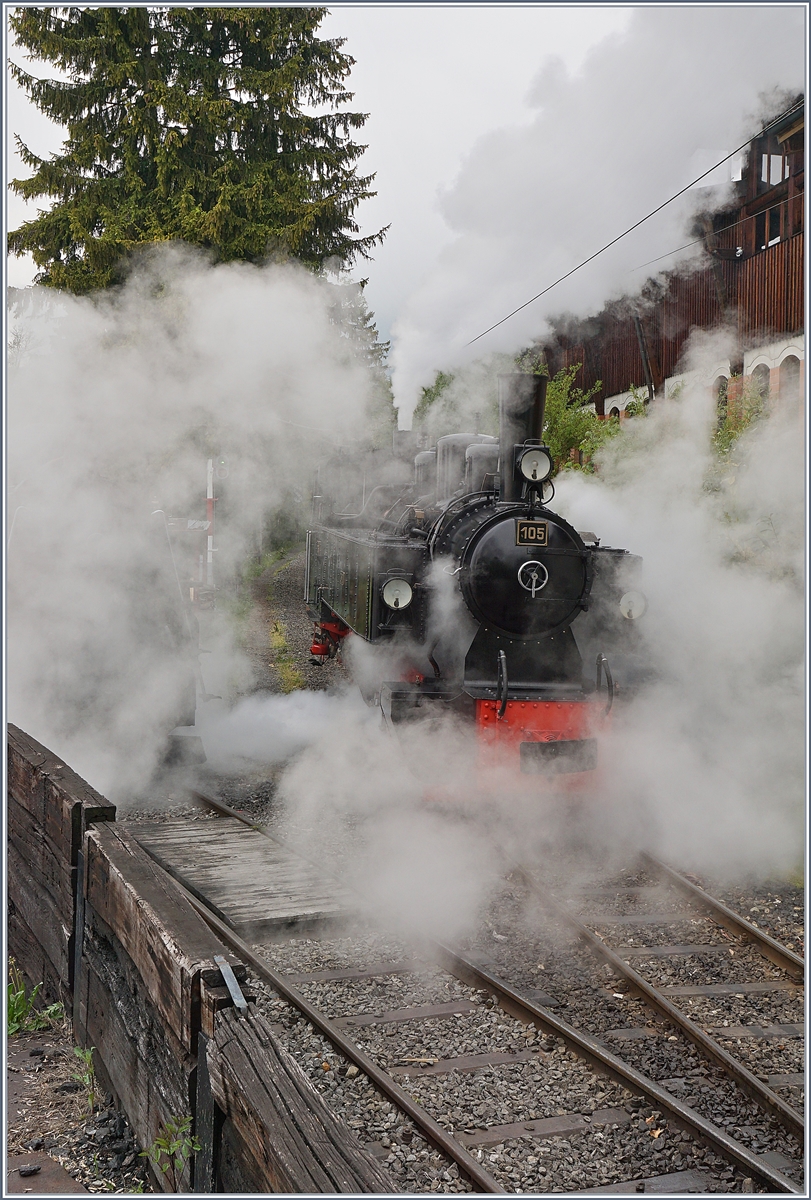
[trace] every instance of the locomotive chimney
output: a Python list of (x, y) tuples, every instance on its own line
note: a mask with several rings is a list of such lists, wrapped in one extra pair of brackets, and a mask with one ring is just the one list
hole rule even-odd
[(521, 484), (516, 477), (514, 447), (529, 441), (542, 442), (542, 435), (547, 385), (547, 376), (516, 373), (498, 376), (500, 455), (500, 499), (505, 500), (520, 499)]

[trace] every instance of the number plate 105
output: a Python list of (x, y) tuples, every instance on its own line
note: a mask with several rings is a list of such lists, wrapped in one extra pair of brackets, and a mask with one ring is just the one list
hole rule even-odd
[(546, 546), (548, 542), (548, 522), (539, 520), (516, 520), (516, 546)]

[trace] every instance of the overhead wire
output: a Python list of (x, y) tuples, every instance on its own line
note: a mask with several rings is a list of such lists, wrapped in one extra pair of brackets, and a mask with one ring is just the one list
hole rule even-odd
[(657, 214), (737, 154), (748, 147), (752, 142), (765, 135), (774, 125), (802, 108), (804, 104), (803, 100), (793, 105), (765, 126), (755, 135), (748, 137), (746, 141), (728, 153), (719, 161), (631, 226), (545, 288), (469, 341), (465, 346), (470, 346), (556, 287)]
[[(732, 224), (724, 227), (720, 232), (727, 232), (744, 224), (748, 221), (755, 220), (756, 216), (765, 214), (783, 206), (787, 201), (785, 197), (775, 204), (761, 210), (756, 214), (751, 214)], [(693, 240), (678, 248), (672, 250), (654, 259), (640, 265), (632, 269), (632, 273), (662, 260), (693, 246), (704, 243), (704, 237)]]

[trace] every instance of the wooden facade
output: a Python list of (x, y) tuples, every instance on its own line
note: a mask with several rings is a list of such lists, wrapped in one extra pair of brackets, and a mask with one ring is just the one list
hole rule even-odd
[(803, 141), (804, 109), (801, 104), (771, 126), (768, 133), (752, 142), (734, 202), (719, 213), (699, 219), (696, 232), (705, 245), (705, 264), (697, 270), (669, 274), (649, 282), (639, 297), (611, 303), (598, 315), (581, 322), (562, 318), (552, 324), (556, 333), (542, 344), (551, 373), (580, 363), (575, 383), (586, 390), (601, 384), (594, 403), (601, 416), (605, 399), (636, 388), (660, 395), (665, 380), (679, 372), (683, 351), (692, 331), (726, 326), (735, 332), (741, 350), (801, 332), (804, 326), (804, 232), (803, 225), (804, 165)]

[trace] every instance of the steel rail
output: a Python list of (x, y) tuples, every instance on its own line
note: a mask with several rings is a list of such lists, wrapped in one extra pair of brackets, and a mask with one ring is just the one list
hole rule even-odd
[(518, 866), (516, 870), (528, 888), (558, 916), (570, 925), (591, 950), (608, 963), (616, 974), (623, 977), (643, 996), (647, 1003), (677, 1028), (740, 1086), (743, 1091), (774, 1116), (802, 1142), (805, 1128), (802, 1115), (759, 1079), (740, 1062), (694, 1022), (679, 1008), (611, 948), (598, 934), (591, 930), (534, 879), (525, 868)]
[(649, 854), (642, 852), (641, 859), (650, 869), (661, 875), (698, 906), (709, 912), (717, 922), (742, 939), (753, 942), (764, 956), (784, 970), (795, 980), (803, 981), (805, 974), (804, 958), (795, 953), (723, 903), (689, 880), (685, 876)]
[(726, 1158), (732, 1160), (749, 1175), (758, 1179), (772, 1191), (803, 1195), (803, 1189), (781, 1172), (763, 1161), (712, 1123), (644, 1075), (618, 1058), (593, 1038), (569, 1025), (516, 991), (508, 984), (450, 948), (438, 944), (443, 966), (460, 980), (495, 995), (503, 1009), (524, 1022), (533, 1024), (562, 1039), (602, 1074), (609, 1076), (629, 1090), (655, 1102), (656, 1107), (669, 1113), (675, 1124), (709, 1144)]
[[(669, 1113), (676, 1124), (732, 1161), (771, 1190), (779, 1193), (802, 1194), (802, 1189), (784, 1174), (763, 1161), (698, 1113), (603, 1047), (594, 1039), (562, 1021), (544, 1008), (522, 996), (506, 983), (452, 949), (437, 942), (435, 946), (442, 965), (461, 981), (495, 995), (504, 1011), (526, 1023), (535, 1025), (562, 1039), (601, 1074), (607, 1075), (631, 1091), (653, 1101), (658, 1108)], [(337, 1029), (327, 1028), (329, 1022), (287, 983), (254, 954), (243, 940), (184, 888), (191, 904), (224, 940), (319, 1028), (337, 1048), (354, 1062), (422, 1128), (431, 1141), (451, 1157), (456, 1157), (429, 1134), (423, 1123), (427, 1115), (393, 1080)], [(224, 816), (233, 817), (277, 842), (263, 827), (218, 799), (197, 789), (187, 789), (191, 794)], [(486, 1172), (482, 1172), (494, 1187), (481, 1187), (483, 1191), (502, 1190)], [(441, 1127), (432, 1122), (444, 1140), (449, 1137)], [(510, 862), (512, 869), (525, 873), (520, 864)], [(401, 1094), (410, 1107), (399, 1100)], [(481, 1171), (472, 1157), (471, 1162)]]
[(252, 951), (246, 942), (181, 884), (175, 880), (194, 909), (227, 944), (263, 979), (305, 1016), (309, 1022), (322, 1032), (336, 1049), (351, 1061), (420, 1128), (427, 1140), (454, 1162), (478, 1191), (503, 1195), (503, 1188), (456, 1139), (450, 1135), (386, 1072), (380, 1067), (297, 990)]
[(235, 818), (247, 826), (265, 834), (265, 836), (271, 837), (260, 823), (253, 821), (243, 813), (229, 806), (217, 798), (197, 788), (185, 788), (190, 796), (203, 802), (223, 816)]

